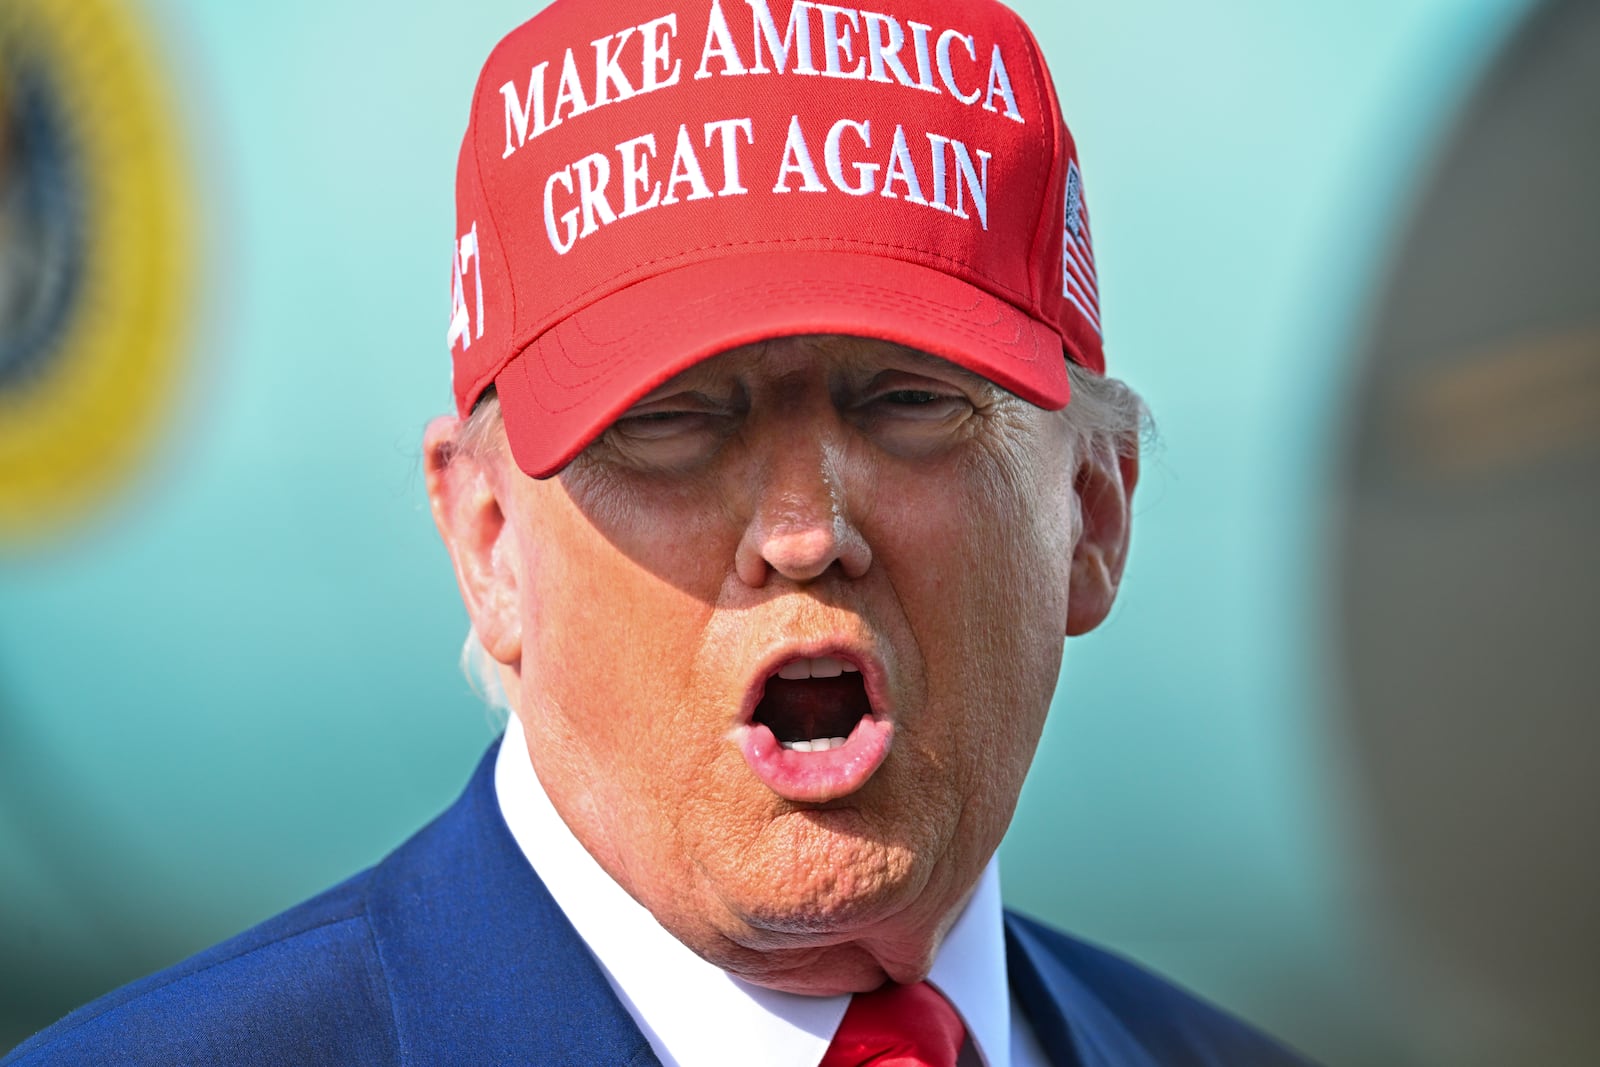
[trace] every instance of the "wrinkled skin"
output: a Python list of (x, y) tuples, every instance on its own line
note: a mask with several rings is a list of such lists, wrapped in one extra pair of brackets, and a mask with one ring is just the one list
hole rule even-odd
[[(1046, 717), (1065, 636), (1092, 629), (1108, 612), (1120, 576), (1137, 461), (1096, 447), (1077, 457), (1065, 413), (1042, 411), (958, 366), (884, 342), (847, 337), (785, 338), (726, 352), (685, 372), (645, 398), (553, 479), (526, 478), (503, 447), (475, 456), (456, 447), (457, 419), (436, 419), (425, 440), (430, 497), (476, 631), (501, 668), (537, 774), (560, 814), (600, 864), (671, 932), (702, 956), (749, 981), (798, 993), (831, 994), (920, 979), (1006, 829)], [(760, 781), (731, 738), (761, 664), (803, 642), (848, 642), (881, 661), (894, 734), (888, 757), (859, 790), (814, 804), (784, 800)]]

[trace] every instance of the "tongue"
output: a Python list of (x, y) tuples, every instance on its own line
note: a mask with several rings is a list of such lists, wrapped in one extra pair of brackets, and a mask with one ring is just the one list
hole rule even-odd
[(871, 711), (859, 673), (846, 673), (834, 678), (784, 679), (776, 677), (769, 679), (754, 716), (756, 722), (767, 726), (780, 742), (848, 736), (862, 716)]

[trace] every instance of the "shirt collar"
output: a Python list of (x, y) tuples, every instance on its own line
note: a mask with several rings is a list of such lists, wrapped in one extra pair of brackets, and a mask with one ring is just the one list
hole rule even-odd
[[(531, 766), (520, 721), (512, 715), (497, 759), (494, 781), (503, 818), (521, 850), (601, 966), (607, 978), (665, 1067), (729, 1067), (756, 1062), (781, 1067), (817, 1067), (848, 1005), (849, 996), (809, 997), (773, 991), (741, 981), (702, 959), (673, 936), (603, 870), (571, 832), (548, 799)], [(1010, 1067), (1011, 1021), (997, 862), (991, 858), (971, 898), (941, 945), (928, 979), (957, 1007), (986, 1065)]]

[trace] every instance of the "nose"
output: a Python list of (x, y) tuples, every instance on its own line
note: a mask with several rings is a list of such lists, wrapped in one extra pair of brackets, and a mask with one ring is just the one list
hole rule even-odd
[(741, 581), (752, 588), (762, 587), (774, 573), (799, 584), (817, 580), (836, 565), (846, 578), (861, 578), (870, 568), (872, 556), (868, 542), (852, 519), (842, 445), (790, 426), (790, 432), (772, 435), (765, 448), (763, 461), (753, 465), (753, 506), (736, 554), (736, 571)]

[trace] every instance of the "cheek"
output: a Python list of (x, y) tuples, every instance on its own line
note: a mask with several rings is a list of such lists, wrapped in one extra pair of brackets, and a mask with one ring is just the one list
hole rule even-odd
[(1035, 448), (999, 447), (972, 451), (956, 469), (935, 478), (907, 479), (875, 514), (893, 546), (888, 562), (927, 672), (927, 751), (944, 753), (941, 759), (958, 779), (955, 787), (974, 802), (967, 817), (1004, 824), (1032, 757), (1058, 675), (1064, 638), (1074, 522), (1068, 476), (1045, 442)]
[(562, 475), (567, 517), (579, 537), (603, 542), (611, 552), (631, 562), (633, 566), (710, 604), (730, 566), (739, 532), (713, 478), (683, 479), (653, 478), (593, 463)]
[(689, 660), (680, 644), (705, 624), (732, 556), (733, 539), (720, 507), (703, 492), (642, 489), (595, 464), (581, 465), (581, 458), (567, 473), (539, 487), (543, 498), (519, 533), (525, 545), (524, 618), (549, 620), (533, 637), (547, 658), (559, 666), (589, 661), (617, 665), (598, 674), (614, 679), (626, 665), (636, 668), (635, 682), (680, 670)]
[(707, 553), (695, 551), (706, 539), (662, 533), (658, 524), (652, 536), (620, 519), (600, 501), (585, 510), (564, 494), (543, 507), (519, 531), (524, 573), (520, 576), (523, 628), (522, 684), (528, 700), (547, 721), (547, 732), (559, 736), (569, 760), (609, 765), (641, 763), (651, 751), (665, 752), (697, 647), (712, 610), (704, 593)]
[[(948, 638), (962, 635), (944, 647), (964, 647), (980, 653), (975, 660), (992, 663), (992, 655), (1014, 646), (1018, 635), (1042, 634), (1058, 645), (1064, 630), (1076, 522), (1069, 473), (1039, 444), (1030, 449), (1003, 441), (994, 447), (972, 450), (949, 469), (930, 476), (911, 473), (879, 488), (871, 514), (875, 555), (893, 569), (896, 589), (923, 602), (929, 623)], [(939, 651), (938, 646), (924, 650), (929, 656)]]

